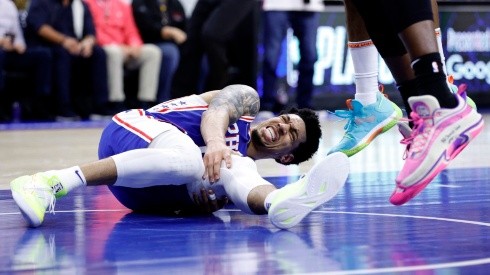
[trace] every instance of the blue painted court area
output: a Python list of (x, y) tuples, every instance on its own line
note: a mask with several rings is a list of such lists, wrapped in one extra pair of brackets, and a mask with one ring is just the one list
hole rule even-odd
[[(278, 230), (271, 225), (266, 216), (254, 216), (241, 213), (231, 205), (210, 216), (193, 217), (144, 215), (130, 212), (119, 204), (105, 186), (77, 190), (66, 197), (57, 201), (55, 215), (47, 215), (45, 223), (38, 229), (27, 229), (7, 189), (0, 192), (0, 273), (41, 271), (50, 274), (300, 274), (308, 273), (363, 274), (403, 273), (408, 274), (488, 274), (490, 266), (490, 171), (487, 167), (464, 169), (448, 169), (441, 174), (417, 197), (404, 206), (396, 207), (387, 202), (394, 186), (393, 180), (397, 174), (393, 172), (351, 174), (345, 188), (339, 195), (309, 216), (297, 226), (288, 231)], [(278, 186), (286, 184), (286, 177), (267, 178)]]

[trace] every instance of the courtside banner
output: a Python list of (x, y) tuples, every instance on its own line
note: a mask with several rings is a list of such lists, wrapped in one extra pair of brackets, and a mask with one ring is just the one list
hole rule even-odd
[[(476, 6), (469, 6), (455, 5), (453, 6), (440, 6), (440, 19), (442, 35), (442, 41), (445, 53), (447, 71), (455, 78), (455, 84), (466, 83), (468, 87), (468, 94), (483, 93), (490, 97), (490, 5)], [(315, 65), (313, 82), (316, 88), (315, 94), (321, 96), (322, 92), (340, 96), (353, 95), (355, 91), (353, 75), (354, 71), (350, 54), (347, 49), (347, 32), (345, 24), (345, 13), (342, 6), (333, 6), (322, 13), (317, 35), (317, 45), (318, 59)], [(291, 87), (296, 87), (298, 75), (297, 67), (300, 58), (298, 41), (290, 29), (284, 42), (283, 53), (277, 72), (282, 81)], [(380, 57), (379, 76), (379, 82), (385, 85), (385, 91), (397, 94), (392, 75)]]
[[(490, 6), (482, 7), (468, 7), (465, 9), (459, 6), (457, 7), (441, 7), (440, 17), (441, 29), (443, 29), (442, 35), (448, 73), (454, 76), (455, 82), (463, 82), (467, 84), (469, 93), (481, 92), (490, 94)], [(470, 8), (473, 10), (481, 10), (479, 11), (463, 11)], [(480, 11), (485, 8), (487, 11)]]

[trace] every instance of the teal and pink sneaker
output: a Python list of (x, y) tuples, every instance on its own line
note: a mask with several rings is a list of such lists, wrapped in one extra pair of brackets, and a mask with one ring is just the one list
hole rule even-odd
[[(455, 95), (458, 100), (458, 106), (450, 109), (441, 108), (436, 98), (430, 95), (410, 97), (408, 101), (413, 111), (410, 116), (415, 125), (410, 136), (402, 140), (402, 143), (407, 145), (406, 159), (403, 167), (396, 179), (396, 187), (390, 198), (390, 202), (395, 205), (401, 205), (407, 202), (421, 192), (461, 151), (482, 131), (484, 123), (481, 115), (465, 101), (461, 95), (465, 92), (459, 92)], [(465, 90), (467, 86), (461, 85), (459, 90)]]
[(387, 131), (397, 124), (398, 120), (402, 117), (402, 111), (397, 105), (389, 100), (382, 92), (384, 86), (380, 86), (380, 90), (377, 94), (377, 99), (375, 103), (365, 106), (359, 101), (350, 99), (347, 102), (348, 110), (335, 110), (334, 115), (348, 120), (344, 128), (345, 134), (339, 143), (330, 150), (328, 154), (336, 152), (341, 152), (350, 157), (363, 149), (370, 144), (372, 140), (380, 134)]

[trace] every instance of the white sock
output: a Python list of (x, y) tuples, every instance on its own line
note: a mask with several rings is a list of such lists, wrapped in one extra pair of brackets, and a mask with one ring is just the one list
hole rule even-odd
[[(52, 170), (44, 173), (49, 176), (56, 175), (60, 181), (62, 189), (67, 193), (76, 188), (82, 186), (86, 186), (86, 180), (79, 166), (75, 166), (60, 170)], [(62, 190), (56, 190), (57, 193)]]
[(378, 67), (379, 57), (378, 51), (371, 40), (365, 40), (367, 41), (352, 42), (348, 42), (348, 47), (351, 53), (355, 74), (354, 73), (356, 89), (355, 99), (361, 102), (365, 106), (376, 102), (376, 95), (378, 91), (378, 75), (379, 71)]

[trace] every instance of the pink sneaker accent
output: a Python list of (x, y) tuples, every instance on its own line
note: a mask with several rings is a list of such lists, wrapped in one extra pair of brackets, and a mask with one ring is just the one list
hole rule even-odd
[(402, 169), (396, 179), (396, 187), (390, 198), (390, 202), (395, 205), (401, 205), (407, 202), (421, 192), (442, 170), (446, 168), (450, 161), (454, 159), (482, 130), (484, 123), (481, 115), (468, 105), (464, 99), (459, 95), (455, 95), (458, 100), (458, 106), (454, 108), (450, 109), (441, 108), (436, 98), (429, 95), (409, 97), (409, 103), (414, 111), (410, 115), (414, 123), (414, 127), (412, 133), (409, 137), (403, 139), (401, 143), (407, 145), (408, 150), (406, 156), (406, 160)]

